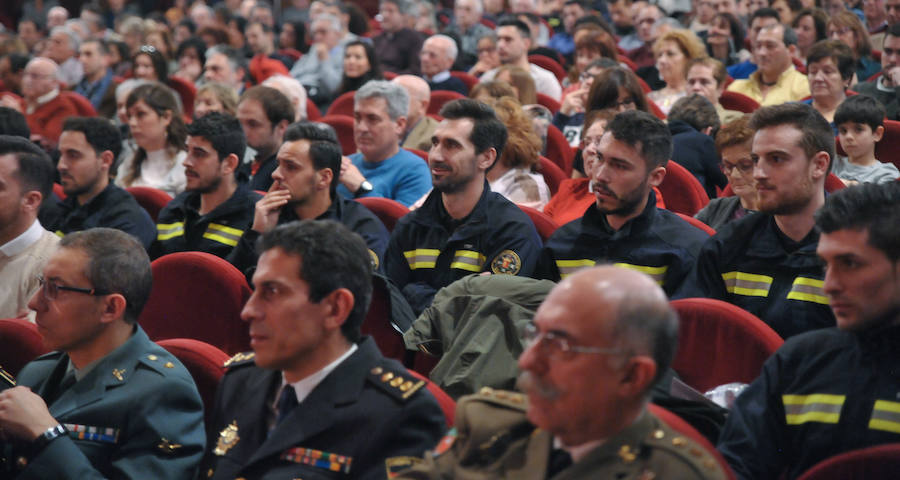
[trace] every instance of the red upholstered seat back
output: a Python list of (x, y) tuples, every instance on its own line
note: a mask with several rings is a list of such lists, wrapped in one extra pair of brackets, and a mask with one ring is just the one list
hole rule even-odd
[(413, 370), (409, 370), (410, 374), (415, 377), (426, 382), (426, 387), (431, 394), (435, 397), (444, 414), (448, 426), (450, 427), (454, 426), (456, 402), (445, 392), (435, 383), (420, 373)]
[(703, 187), (692, 173), (682, 166), (671, 160), (666, 165), (666, 175), (659, 188), (665, 200), (666, 208), (671, 211), (684, 214), (688, 216), (692, 216), (709, 203), (709, 199)]
[(15, 375), (29, 362), (48, 351), (44, 346), (42, 338), (35, 325), (24, 319), (0, 319), (0, 357), (0, 366), (10, 374)]
[(822, 461), (801, 475), (797, 480), (833, 480), (856, 479), (881, 479), (896, 478), (900, 469), (900, 443), (892, 443), (855, 450), (838, 455)]
[(409, 213), (409, 209), (395, 200), (378, 197), (363, 197), (356, 200), (367, 208), (378, 217), (389, 231), (392, 232), (394, 227), (399, 219)]
[(191, 375), (197, 387), (203, 401), (206, 424), (209, 425), (212, 417), (216, 391), (219, 383), (225, 372), (224, 363), (229, 358), (227, 354), (214, 346), (207, 343), (191, 339), (176, 338), (172, 339), (161, 340), (157, 343), (171, 353), (182, 362)]
[(159, 213), (173, 198), (167, 193), (158, 189), (150, 187), (134, 186), (125, 189), (134, 196), (139, 205), (146, 210), (155, 223)]
[(523, 205), (517, 205), (520, 209), (528, 215), (532, 221), (543, 242), (546, 242), (547, 240), (553, 233), (558, 228), (558, 224), (548, 215), (534, 208)]
[(328, 115), (322, 117), (317, 121), (330, 125), (335, 131), (341, 146), (343, 155), (350, 155), (357, 152), (354, 136), (354, 123), (352, 109), (352, 101), (350, 115), (336, 114), (332, 114), (330, 108)]

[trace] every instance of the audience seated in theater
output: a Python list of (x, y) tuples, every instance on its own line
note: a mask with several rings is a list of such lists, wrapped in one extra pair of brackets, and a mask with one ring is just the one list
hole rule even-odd
[(725, 67), (720, 61), (710, 57), (702, 57), (691, 60), (688, 64), (686, 75), (687, 87), (689, 92), (702, 95), (713, 104), (720, 119), (720, 124), (724, 125), (743, 116), (743, 112), (725, 109), (721, 104), (719, 100), (725, 89), (727, 74)]
[(673, 137), (673, 153), (671, 159), (691, 172), (705, 189), (708, 197), (716, 198), (716, 188), (724, 188), (728, 182), (721, 170), (713, 138), (720, 125), (719, 118), (712, 104), (704, 97), (698, 94), (691, 94), (680, 99), (673, 105), (667, 120), (670, 131)]
[(834, 138), (828, 122), (810, 106), (798, 102), (760, 108), (753, 114), (749, 126), (755, 132), (752, 145), (753, 175), (757, 185), (759, 212), (729, 223), (704, 244), (694, 269), (678, 296), (714, 298), (734, 304), (759, 317), (785, 339), (804, 332), (834, 325), (834, 318), (823, 288), (824, 268), (814, 253), (820, 235), (814, 227), (813, 214), (824, 202), (824, 185), (835, 150)]
[(56, 148), (62, 129), (62, 123), (66, 118), (77, 115), (77, 110), (74, 104), (69, 100), (60, 95), (57, 65), (49, 58), (37, 57), (28, 62), (26, 67), (22, 85), (24, 105), (20, 105), (16, 102), (4, 102), (6, 106), (20, 109), (24, 114), (31, 132), (31, 139), (39, 144), (48, 151)]
[(842, 42), (835, 40), (824, 40), (813, 45), (809, 50), (807, 70), (811, 97), (804, 102), (811, 105), (832, 125), (835, 133), (837, 133), (837, 129), (834, 123), (835, 112), (841, 103), (847, 98), (846, 91), (851, 83), (854, 73), (854, 58), (851, 50)]
[(388, 71), (399, 74), (405, 74), (420, 75), (419, 55), (425, 35), (406, 26), (406, 16), (412, 9), (411, 0), (382, 0), (379, 5), (379, 9), (381, 32), (372, 39), (376, 55), (380, 64), (382, 71)]
[(791, 28), (776, 24), (760, 29), (756, 37), (754, 55), (759, 68), (747, 79), (733, 81), (726, 90), (743, 94), (755, 100), (763, 106), (774, 105), (803, 99), (810, 94), (808, 81), (805, 75), (796, 70), (792, 62), (791, 57), (796, 47), (796, 35)]
[(849, 98), (840, 106), (835, 114), (835, 123), (838, 128), (840, 142), (848, 157), (836, 156), (831, 171), (847, 184), (866, 183), (881, 183), (892, 182), (900, 177), (900, 172), (893, 163), (879, 161), (875, 156), (875, 144), (883, 138), (885, 109), (878, 101), (867, 95), (857, 95)]
[(420, 61), (422, 77), (427, 81), (431, 91), (444, 90), (454, 91), (463, 95), (468, 95), (468, 87), (458, 78), (451, 76), (450, 71), (458, 55), (456, 43), (453, 39), (445, 35), (437, 34), (427, 38), (423, 44), (420, 54)]
[(691, 60), (705, 56), (705, 50), (699, 38), (688, 29), (675, 29), (660, 35), (654, 43), (653, 50), (656, 61), (655, 65), (659, 73), (660, 78), (665, 82), (665, 86), (648, 94), (648, 98), (654, 102), (664, 114), (668, 114), (677, 100), (688, 94), (686, 78), (687, 64)]
[[(534, 81), (537, 92), (542, 93), (558, 101), (561, 99), (561, 86), (554, 74), (534, 64), (528, 62), (527, 54), (531, 46), (530, 29), (523, 21), (512, 18), (508, 18), (499, 22), (496, 31), (498, 42), (497, 46), (501, 64), (516, 66), (530, 73)], [(481, 76), (481, 80), (493, 80), (498, 72), (497, 68), (486, 72)]]
[(427, 111), (430, 104), (430, 91), (428, 83), (420, 77), (409, 75), (400, 75), (391, 81), (404, 88), (409, 96), (409, 103), (407, 119), (405, 130), (401, 138), (401, 147), (407, 149), (415, 149), (427, 152), (431, 146), (431, 138), (439, 121), (427, 115)]
[(371, 43), (357, 40), (347, 44), (344, 49), (343, 58), (343, 72), (339, 86), (334, 94), (334, 98), (349, 92), (358, 90), (370, 80), (383, 80), (382, 68), (378, 62), (374, 48)]
[(283, 75), (272, 75), (264, 80), (261, 85), (273, 88), (279, 91), (288, 98), (295, 111), (295, 121), (302, 121), (307, 119), (307, 96), (305, 88), (295, 79), (291, 77)]
[(90, 39), (81, 43), (79, 48), (78, 61), (82, 64), (84, 75), (81, 82), (74, 86), (73, 91), (87, 98), (100, 116), (111, 119), (115, 116), (116, 108), (115, 89), (120, 81), (116, 81), (110, 66), (110, 46), (105, 40), (95, 39)]
[(194, 110), (194, 118), (199, 118), (211, 112), (219, 112), (228, 114), (234, 116), (236, 115), (239, 98), (235, 90), (221, 83), (215, 82), (209, 82), (199, 86), (195, 97)]
[(893, 120), (900, 120), (900, 22), (893, 25), (888, 29), (884, 38), (884, 44), (881, 61), (882, 68), (880, 76), (870, 81), (859, 77), (858, 82), (852, 89), (857, 92), (869, 95), (880, 101), (885, 107), (887, 111), (887, 118)]
[(271, 175), (277, 166), (276, 155), (282, 141), (285, 129), (294, 121), (295, 111), (289, 99), (277, 89), (264, 86), (255, 86), (244, 92), (238, 105), (236, 116), (241, 123), (248, 146), (257, 153), (251, 163), (241, 163), (238, 169), (238, 178), (242, 181), (248, 181), (252, 190), (267, 191), (273, 183)]

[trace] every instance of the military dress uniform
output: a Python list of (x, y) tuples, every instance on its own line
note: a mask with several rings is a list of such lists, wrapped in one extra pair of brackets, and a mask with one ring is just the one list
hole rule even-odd
[(558, 462), (552, 434), (534, 427), (526, 418), (527, 399), (523, 394), (484, 388), (477, 394), (459, 399), (456, 412), (456, 428), (441, 440), (434, 452), (429, 452), (411, 468), (401, 472), (397, 478), (423, 480), (453, 479), (458, 480), (493, 479), (535, 480), (549, 478), (556, 480), (597, 479), (726, 479), (722, 467), (708, 452), (689, 439), (680, 435), (648, 412), (644, 412), (633, 424), (589, 452), (579, 461), (567, 466)]
[(706, 233), (683, 220), (671, 212), (657, 208), (655, 193), (651, 192), (649, 200), (640, 215), (628, 221), (618, 230), (611, 229), (605, 216), (592, 204), (580, 219), (576, 219), (559, 228), (548, 240), (543, 250), (537, 277), (558, 281), (581, 269), (593, 266), (599, 262), (611, 262), (618, 266), (637, 270), (649, 275), (671, 296), (681, 284), (693, 266), (701, 246), (709, 237)]
[[(328, 209), (315, 220), (333, 220), (341, 223), (355, 233), (361, 236), (366, 243), (373, 261), (375, 269), (379, 269), (390, 235), (385, 226), (373, 213), (360, 203), (336, 195)], [(248, 228), (241, 237), (237, 245), (229, 255), (227, 260), (247, 275), (257, 265), (258, 255), (256, 249), (256, 242), (262, 234)], [(281, 225), (293, 221), (301, 220), (290, 207), (281, 209), (277, 224)]]
[(900, 326), (889, 326), (864, 332), (847, 332), (832, 328), (810, 332), (790, 338), (764, 365), (761, 375), (738, 396), (719, 439), (718, 448), (740, 479), (778, 478), (785, 469), (789, 478), (795, 478), (822, 460), (847, 451), (880, 444), (900, 442), (900, 348)]
[(784, 338), (815, 329), (835, 326), (835, 320), (824, 292), (824, 264), (816, 254), (818, 234), (814, 228), (801, 242), (795, 242), (779, 231), (772, 214), (755, 213), (724, 225), (720, 231), (703, 245), (694, 269), (676, 297), (707, 297), (729, 302), (759, 317)]
[(486, 181), (481, 197), (468, 217), (458, 221), (449, 216), (443, 205), (441, 192), (434, 190), (429, 194), (422, 207), (401, 218), (394, 229), (385, 259), (385, 273), (401, 289), (415, 312), (419, 314), (430, 304), (437, 290), (467, 275), (483, 272), (530, 276), (535, 269), (541, 246), (541, 240), (531, 220), (518, 207), (490, 189)]
[(150, 340), (141, 328), (137, 327), (135, 333), (122, 345), (99, 361), (79, 381), (66, 388), (67, 376), (71, 378), (69, 356), (59, 351), (43, 355), (24, 367), (17, 378), (18, 384), (27, 387), (48, 401), (49, 413), (68, 430), (68, 434), (52, 441), (35, 455), (31, 455), (27, 444), (11, 444), (5, 448), (6, 462), (17, 479), (64, 479), (83, 480), (105, 478), (130, 478), (193, 479), (204, 450), (203, 406), (195, 384), (185, 367), (170, 353)]
[(363, 338), (356, 350), (323, 379), (303, 401), (269, 432), (266, 419), (272, 417), (274, 391), (282, 383), (282, 372), (255, 367), (252, 354), (240, 354), (231, 363), (218, 391), (212, 423), (209, 428), (209, 447), (201, 471), (201, 478), (226, 479), (244, 478), (249, 479), (384, 479), (395, 464), (405, 465), (436, 444), (446, 428), (444, 416), (434, 397), (425, 388), (425, 382), (412, 376), (396, 361), (384, 358), (371, 338)]
[(151, 259), (172, 253), (186, 251), (201, 251), (225, 258), (237, 244), (244, 232), (252, 226), (255, 212), (255, 203), (263, 196), (241, 183), (227, 200), (205, 215), (200, 215), (201, 193), (194, 191), (186, 191), (178, 195), (160, 211), (157, 220), (157, 237), (151, 249)]

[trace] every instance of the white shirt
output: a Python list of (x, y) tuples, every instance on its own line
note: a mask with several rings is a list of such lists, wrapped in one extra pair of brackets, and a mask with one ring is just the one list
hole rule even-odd
[(21, 234), (15, 238), (0, 246), (0, 254), (10, 258), (17, 255), (39, 240), (45, 230), (36, 218), (31, 226)]
[[(345, 353), (335, 360), (320, 370), (294, 383), (288, 383), (282, 374), (282, 380), (281, 385), (276, 392), (273, 403), (271, 405), (273, 413), (277, 414), (277, 403), (283, 390), (289, 386), (294, 388), (298, 403), (302, 403), (315, 388), (320, 383), (335, 369), (359, 348), (354, 342)], [(275, 416), (273, 415), (271, 424), (274, 425)]]

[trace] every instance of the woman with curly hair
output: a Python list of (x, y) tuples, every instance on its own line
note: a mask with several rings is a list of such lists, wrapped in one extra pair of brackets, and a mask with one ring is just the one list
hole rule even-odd
[(489, 99), (487, 103), (492, 106), (501, 122), (507, 126), (508, 138), (500, 156), (486, 175), (492, 191), (499, 193), (512, 202), (541, 210), (550, 199), (550, 191), (542, 175), (535, 172), (540, 164), (541, 140), (534, 132), (531, 119), (523, 110), (519, 102), (512, 98), (504, 96), (498, 99)]
[(187, 130), (174, 92), (166, 86), (156, 82), (135, 87), (126, 99), (126, 109), (129, 128), (137, 148), (133, 155), (125, 160), (119, 168), (116, 183), (122, 187), (139, 186), (147, 186), (162, 190), (174, 197), (184, 190), (186, 182), (185, 172), (182, 164), (186, 156), (185, 145)]
[(687, 62), (692, 59), (705, 56), (706, 52), (703, 44), (694, 33), (686, 29), (677, 29), (666, 32), (657, 39), (653, 46), (657, 69), (661, 78), (667, 84), (664, 88), (649, 93), (648, 98), (654, 102), (666, 115), (676, 101), (687, 94), (686, 71)]

